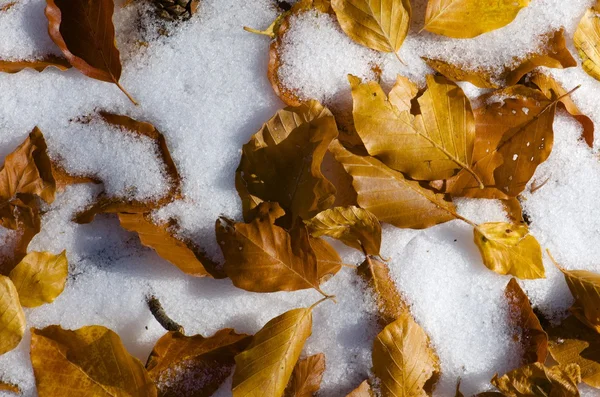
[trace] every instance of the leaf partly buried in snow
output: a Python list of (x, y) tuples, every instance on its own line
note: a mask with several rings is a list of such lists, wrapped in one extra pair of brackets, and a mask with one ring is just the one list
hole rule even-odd
[(0, 381), (0, 391), (3, 392), (10, 392), (18, 395), (22, 395), (22, 393), (20, 389), (17, 385)]
[(42, 329), (31, 328), (31, 359), (38, 393), (40, 397), (70, 396), (95, 396), (110, 397), (114, 396), (147, 397), (157, 397), (157, 390), (141, 362), (127, 352), (117, 334), (102, 326), (86, 326), (76, 330), (65, 330), (56, 324)]
[(0, 207), (0, 225), (4, 227), (18, 231), (12, 255), (4, 256), (0, 262), (0, 274), (8, 275), (17, 264), (27, 255), (29, 243), (41, 230), (41, 218), (37, 200), (31, 195), (26, 194), (12, 200), (6, 205)]
[(26, 255), (16, 267), (10, 272), (9, 276), (15, 285), (19, 294), (19, 298), (22, 306), (27, 307), (36, 307), (46, 303), (51, 303), (63, 292), (66, 282), (68, 274), (68, 263), (65, 250), (61, 254), (55, 255), (49, 252), (32, 252)]
[(375, 397), (375, 395), (372, 390), (367, 380), (364, 380), (359, 386), (346, 396), (347, 397)]
[(26, 326), (26, 322), (25, 315), (21, 306), (17, 290), (10, 278), (0, 275), (0, 355), (12, 350), (17, 347), (23, 337)]
[(509, 315), (511, 327), (515, 332), (514, 339), (519, 343), (522, 356), (520, 365), (525, 365), (537, 362), (544, 363), (546, 359), (548, 351), (548, 336), (542, 327), (530, 304), (529, 299), (520, 287), (515, 278), (511, 278), (505, 290), (505, 295), (509, 308)]
[(369, 255), (379, 255), (381, 243), (381, 226), (377, 218), (367, 210), (353, 206), (348, 207), (336, 207), (321, 212), (311, 219), (305, 222), (312, 236), (315, 237), (327, 236), (340, 240), (345, 244)]
[(397, 227), (418, 229), (425, 228), (454, 219), (455, 207), (451, 202), (447, 201), (445, 195), (436, 193), (421, 186), (418, 182), (407, 180), (403, 174), (388, 167), (380, 161), (372, 157), (354, 154), (342, 146), (338, 141), (333, 141), (329, 149), (353, 179), (353, 185), (358, 195), (358, 204), (375, 215), (380, 221), (392, 224)]
[(521, 9), (529, 5), (529, 0), (501, 0), (497, 1), (467, 0), (429, 0), (427, 5), (424, 30), (454, 38), (471, 38), (502, 27), (513, 21)]
[(344, 32), (354, 41), (364, 46), (380, 51), (397, 53), (405, 40), (410, 26), (411, 12), (410, 0), (332, 0), (331, 5)]
[(588, 74), (598, 80), (600, 80), (600, 54), (598, 51), (598, 47), (600, 39), (600, 17), (597, 12), (600, 11), (600, 6), (597, 2), (593, 7), (587, 10), (580, 21), (573, 37), (574, 44), (582, 60), (582, 67)]
[(245, 221), (252, 221), (252, 212), (261, 201), (277, 201), (286, 212), (286, 224), (291, 225), (297, 218), (310, 219), (319, 212), (330, 207), (335, 199), (335, 187), (321, 174), (321, 164), (329, 144), (338, 134), (336, 123), (332, 113), (316, 101), (311, 101), (296, 108), (286, 108), (277, 112), (248, 143), (243, 146), (241, 161), (236, 171), (236, 188), (242, 200)]
[(479, 67), (475, 69), (467, 69), (456, 64), (453, 64), (445, 60), (424, 57), (423, 59), (429, 67), (453, 81), (458, 82), (466, 81), (480, 88), (499, 88), (498, 82), (496, 82), (497, 76), (494, 76), (492, 72)]
[(72, 66), (81, 71), (84, 75), (99, 80), (116, 84), (134, 104), (137, 104), (119, 83), (122, 70), (120, 55), (115, 43), (115, 30), (112, 20), (114, 9), (114, 0), (47, 0), (45, 13), (49, 23), (48, 32), (53, 41), (58, 46)]
[(573, 305), (570, 310), (582, 322), (590, 327), (600, 333), (600, 274), (582, 270), (568, 270), (558, 266), (563, 274), (566, 282), (575, 300)]
[(286, 387), (306, 341), (312, 332), (312, 310), (314, 306), (309, 308), (293, 309), (269, 321), (253, 338), (252, 342), (245, 351), (235, 357), (236, 366), (233, 378), (233, 397), (281, 397)]
[(294, 369), (291, 380), (286, 390), (285, 395), (287, 397), (311, 397), (319, 391), (323, 375), (326, 365), (325, 355), (323, 353), (319, 353), (298, 361)]
[(36, 60), (10, 61), (0, 60), (0, 72), (11, 73), (17, 73), (25, 69), (32, 69), (41, 72), (49, 67), (54, 67), (62, 71), (68, 70), (71, 66), (66, 59), (50, 55), (43, 58)]
[(156, 342), (146, 364), (146, 368), (150, 377), (157, 386), (159, 397), (175, 397), (179, 396), (194, 397), (209, 397), (214, 393), (231, 373), (235, 364), (234, 357), (246, 348), (250, 342), (251, 337), (244, 334), (238, 334), (232, 329), (222, 329), (212, 336), (205, 339), (202, 335), (186, 336), (178, 332), (168, 332)]
[(425, 332), (415, 321), (406, 309), (397, 320), (388, 325), (384, 329), (376, 338), (374, 342), (372, 355), (373, 361), (373, 372), (380, 380), (381, 393), (383, 397), (404, 396), (428, 396), (424, 389), (425, 385), (432, 377), (436, 377), (439, 373), (439, 359), (430, 345), (429, 338)]
[(478, 225), (474, 230), (474, 240), (481, 254), (484, 264), (491, 270), (499, 274), (505, 275), (509, 274), (521, 279), (531, 279), (544, 278), (545, 274), (540, 245), (534, 237), (530, 235), (527, 226), (522, 224), (513, 224), (502, 222), (492, 222)]
[(555, 397), (579, 397), (577, 385), (581, 380), (581, 375), (579, 366), (575, 364), (571, 364), (564, 366), (560, 366), (546, 367), (538, 362), (519, 368), (508, 373), (501, 377), (495, 375), (491, 382), (495, 386), (507, 397), (543, 397), (548, 396)]

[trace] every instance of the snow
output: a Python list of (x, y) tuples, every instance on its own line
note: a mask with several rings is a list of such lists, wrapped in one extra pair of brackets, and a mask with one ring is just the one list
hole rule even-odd
[[(124, 67), (121, 83), (141, 105), (135, 108), (114, 85), (88, 79), (75, 70), (0, 74), (0, 157), (10, 153), (37, 124), (47, 138), (50, 154), (74, 173), (99, 175), (110, 194), (142, 198), (158, 196), (168, 188), (154, 145), (146, 139), (136, 138), (96, 120), (86, 124), (76, 120), (103, 110), (127, 115), (153, 124), (163, 133), (182, 178), (182, 198), (154, 214), (160, 218), (176, 218), (180, 231), (217, 259), (221, 259), (212, 228), (219, 214), (242, 218), (233, 179), (242, 146), (281, 105), (266, 79), (269, 39), (242, 31), (242, 25), (265, 29), (278, 14), (271, 0), (202, 0), (199, 15), (175, 27), (153, 20), (152, 5), (137, 1), (125, 8), (116, 7), (115, 24)], [(268, 320), (292, 308), (310, 305), (320, 298), (315, 291), (263, 294), (239, 291), (227, 280), (198, 279), (186, 276), (140, 244), (137, 236), (121, 229), (115, 216), (99, 216), (92, 224), (78, 225), (71, 221), (72, 215), (93, 201), (103, 187), (96, 185), (71, 186), (44, 212), (42, 232), (32, 242), (30, 250), (67, 251), (71, 270), (65, 292), (52, 304), (25, 310), (30, 328), (58, 324), (70, 329), (97, 323), (117, 331), (128, 350), (144, 363), (155, 342), (164, 332), (145, 306), (145, 295), (156, 294), (169, 315), (185, 327), (187, 333), (208, 336), (226, 326), (248, 334), (258, 331)], [(506, 372), (518, 365), (519, 347), (513, 343), (503, 293), (509, 277), (500, 276), (483, 267), (469, 225), (455, 221), (423, 231), (403, 230), (384, 225), (382, 256), (390, 258), (390, 271), (418, 321), (428, 333), (441, 361), (442, 375), (434, 395), (451, 396), (459, 376), (465, 396), (486, 389), (493, 374)], [(315, 97), (332, 104), (348, 100), (347, 73), (373, 79), (372, 64), (382, 65), (382, 82), (389, 87), (398, 72), (422, 84), (429, 69), (421, 60), (421, 56), (438, 57), (452, 62), (498, 70), (538, 49), (543, 35), (564, 26), (569, 47), (577, 60), (570, 38), (580, 17), (592, 1), (532, 0), (511, 25), (472, 40), (453, 40), (420, 31), (426, 0), (413, 1), (415, 21), (400, 55), (407, 66), (400, 65), (394, 54), (379, 54), (353, 43), (335, 24), (331, 16), (310, 12), (295, 18), (288, 33), (280, 78), (306, 97)], [(565, 268), (600, 271), (599, 220), (593, 215), (600, 210), (600, 167), (596, 153), (579, 140), (582, 128), (562, 110), (556, 117), (554, 149), (547, 162), (538, 168), (532, 182), (549, 181), (534, 193), (525, 192), (523, 205), (534, 234)], [(306, 344), (305, 355), (325, 352), (327, 364), (321, 396), (342, 396), (370, 375), (372, 341), (377, 331), (372, 298), (363, 292), (363, 284), (350, 268), (344, 268), (322, 288), (337, 297), (337, 303), (326, 302), (315, 308), (313, 334)], [(0, 12), (0, 59), (33, 59), (57, 51), (47, 36), (43, 0), (21, 0), (6, 12)], [(572, 300), (560, 273), (545, 257), (546, 279), (520, 282), (534, 304), (550, 319), (559, 320)], [(582, 83), (572, 99), (600, 127), (600, 110), (597, 106), (600, 84), (578, 68), (548, 71), (568, 89)], [(0, 357), (0, 380), (18, 383), (25, 397), (36, 395), (28, 353), (29, 333), (17, 349)], [(476, 222), (506, 221), (506, 215), (498, 200), (456, 200), (460, 214)], [(362, 262), (359, 253), (336, 244), (348, 264)], [(471, 99), (486, 91), (461, 82)], [(216, 395), (231, 396), (229, 378)], [(2, 231), (0, 241), (13, 241), (11, 232)]]

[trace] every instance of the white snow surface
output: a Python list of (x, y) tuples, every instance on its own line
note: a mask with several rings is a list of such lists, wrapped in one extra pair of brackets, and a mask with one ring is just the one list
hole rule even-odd
[[(12, 151), (36, 124), (44, 132), (52, 158), (59, 159), (68, 171), (101, 176), (111, 194), (144, 198), (161, 195), (168, 187), (151, 142), (136, 140), (100, 122), (80, 124), (76, 120), (102, 109), (152, 123), (163, 133), (183, 179), (183, 199), (160, 210), (156, 216), (177, 218), (181, 231), (218, 260), (221, 256), (214, 237), (214, 222), (221, 213), (240, 220), (240, 203), (232, 182), (242, 146), (281, 105), (266, 79), (269, 40), (243, 31), (242, 26), (265, 28), (278, 14), (271, 0), (203, 0), (198, 14), (182, 25), (167, 28), (168, 35), (156, 34), (161, 25), (152, 21), (151, 6), (139, 1), (126, 8), (117, 7), (114, 20), (124, 68), (121, 83), (141, 105), (135, 108), (114, 85), (88, 79), (75, 70), (0, 74), (0, 157)], [(101, 186), (81, 185), (69, 187), (45, 212), (42, 231), (33, 241), (29, 250), (68, 251), (70, 274), (66, 289), (54, 303), (25, 311), (29, 328), (57, 324), (73, 329), (94, 323), (109, 327), (119, 334), (128, 350), (144, 362), (163, 330), (147, 310), (144, 298), (151, 292), (159, 297), (168, 313), (191, 334), (211, 335), (223, 327), (254, 334), (270, 319), (290, 309), (310, 305), (320, 298), (315, 291), (257, 294), (236, 289), (228, 280), (199, 279), (187, 276), (142, 246), (136, 236), (121, 229), (115, 216), (99, 216), (92, 224), (78, 225), (70, 221), (73, 214), (93, 201)], [(391, 273), (418, 321), (428, 333), (441, 361), (442, 376), (433, 395), (451, 396), (458, 377), (465, 396), (487, 389), (494, 373), (504, 373), (517, 366), (520, 352), (513, 340), (503, 293), (509, 279), (486, 270), (472, 241), (472, 228), (458, 221), (419, 231), (384, 226), (382, 256), (389, 257)], [(432, 56), (473, 67), (481, 64), (495, 71), (539, 48), (541, 35), (564, 26), (571, 51), (573, 30), (592, 0), (534, 0), (506, 27), (471, 40), (448, 39), (425, 32), (420, 33), (426, 0), (412, 1), (415, 15), (412, 31), (399, 54), (408, 66), (402, 66), (392, 54), (379, 54), (351, 42), (328, 16), (312, 13), (297, 18), (287, 40), (285, 80), (291, 87), (327, 103), (348, 100), (347, 73), (370, 79), (373, 61), (383, 66), (382, 82), (391, 84), (399, 72), (422, 84), (429, 70), (419, 57)], [(539, 168), (532, 182), (549, 181), (533, 194), (525, 193), (524, 210), (532, 221), (531, 232), (566, 268), (600, 271), (600, 218), (594, 215), (600, 211), (600, 165), (595, 151), (582, 144), (580, 125), (563, 112), (558, 112), (555, 124), (555, 147), (548, 161)], [(370, 374), (372, 341), (378, 330), (373, 317), (373, 302), (352, 270), (346, 267), (322, 287), (338, 300), (321, 304), (315, 311), (313, 334), (306, 344), (305, 354), (324, 352), (328, 362), (320, 396), (344, 396)], [(58, 52), (47, 35), (43, 0), (22, 0), (0, 15), (0, 59), (31, 59)], [(545, 258), (547, 279), (521, 282), (533, 303), (550, 319), (559, 320), (571, 303), (571, 296), (558, 270)], [(0, 380), (18, 384), (26, 397), (37, 395), (29, 359), (29, 332), (17, 349), (0, 357)], [(600, 127), (600, 110), (597, 105), (600, 84), (578, 68), (549, 71), (567, 88), (582, 85), (572, 98)], [(489, 200), (458, 200), (459, 213), (476, 222), (507, 220), (500, 202)], [(336, 243), (347, 263), (360, 263), (361, 255)], [(476, 97), (482, 91), (466, 83), (462, 85), (469, 96)], [(215, 395), (230, 396), (231, 378)], [(1, 241), (10, 241), (11, 233), (2, 231)]]

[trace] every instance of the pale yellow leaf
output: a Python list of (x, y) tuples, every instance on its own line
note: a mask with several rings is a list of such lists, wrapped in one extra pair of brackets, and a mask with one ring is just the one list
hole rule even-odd
[(0, 275), (0, 355), (12, 350), (18, 346), (25, 332), (26, 322), (24, 313), (19, 300), (18, 292), (10, 278)]

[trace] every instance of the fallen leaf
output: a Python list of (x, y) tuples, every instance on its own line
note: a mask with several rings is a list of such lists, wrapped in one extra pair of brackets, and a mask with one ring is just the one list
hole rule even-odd
[(233, 397), (260, 397), (264, 396), (277, 397), (282, 396), (303, 348), (305, 342), (312, 333), (312, 311), (315, 305), (308, 308), (293, 309), (269, 321), (254, 337), (251, 344), (246, 350), (235, 357), (236, 366), (233, 378)]
[(561, 267), (555, 263), (563, 274), (568, 287), (576, 301), (570, 309), (573, 314), (582, 322), (590, 327), (600, 333), (600, 274), (595, 273), (583, 270), (568, 270)]
[(500, 84), (496, 80), (499, 78), (491, 72), (481, 67), (474, 69), (468, 69), (462, 66), (463, 65), (454, 64), (442, 59), (435, 59), (426, 57), (422, 57), (428, 66), (452, 81), (459, 82), (465, 81), (481, 88), (499, 88)]
[(429, 338), (422, 328), (415, 321), (406, 309), (399, 318), (385, 327), (383, 331), (376, 337), (373, 347), (373, 372), (379, 378), (382, 397), (395, 396), (427, 396), (424, 387), (429, 380), (439, 374), (439, 359), (430, 345)]
[(492, 222), (478, 225), (474, 228), (474, 240), (481, 254), (484, 264), (491, 270), (502, 275), (509, 274), (521, 279), (531, 279), (544, 278), (545, 274), (540, 245), (534, 237), (530, 235), (527, 226), (522, 224), (513, 224), (502, 222)]
[(205, 339), (202, 335), (186, 336), (178, 332), (168, 332), (157, 341), (148, 359), (146, 366), (149, 376), (155, 383), (160, 397), (175, 397), (179, 396), (194, 397), (210, 397), (231, 374), (235, 362), (234, 357), (246, 348), (251, 340), (250, 336), (243, 334), (238, 334), (232, 329), (222, 329), (212, 336)]
[(573, 41), (576, 48), (582, 61), (582, 67), (584, 71), (594, 78), (600, 81), (600, 55), (597, 50), (600, 31), (600, 18), (598, 14), (600, 7), (597, 1), (594, 6), (586, 11), (579, 23), (573, 37)]
[(17, 385), (0, 381), (0, 391), (5, 392), (9, 392), (14, 393), (20, 395), (22, 394), (20, 389)]
[(321, 212), (311, 219), (305, 222), (311, 235), (315, 237), (327, 236), (340, 240), (345, 244), (369, 255), (378, 256), (381, 244), (381, 227), (377, 218), (367, 210), (353, 206), (348, 207), (336, 207)]
[(344, 32), (353, 40), (362, 45), (378, 51), (397, 53), (405, 40), (410, 26), (411, 12), (411, 5), (409, 0), (393, 0), (389, 1), (375, 0), (332, 0), (331, 5)]
[(114, 396), (157, 397), (157, 390), (141, 362), (127, 352), (117, 334), (102, 326), (86, 326), (76, 330), (65, 330), (56, 324), (42, 329), (31, 328), (31, 359), (38, 393), (40, 397), (46, 397), (72, 395), (85, 396)]
[(419, 92), (418, 86), (408, 78), (400, 75), (398, 75), (395, 83), (388, 95), (388, 101), (401, 112), (407, 111), (411, 111), (412, 107), (412, 102)]
[(236, 188), (242, 200), (244, 217), (249, 222), (252, 218), (252, 211), (260, 201), (269, 201), (278, 202), (287, 214), (282, 222), (288, 226), (299, 217), (309, 219), (321, 211), (329, 208), (335, 199), (335, 187), (322, 175), (321, 164), (329, 144), (338, 134), (335, 120), (331, 112), (316, 101), (311, 101), (307, 104), (294, 108), (286, 108), (277, 112), (243, 148), (241, 161), (236, 171)]
[(13, 282), (18, 292), (21, 305), (25, 307), (36, 307), (46, 303), (52, 303), (64, 290), (68, 274), (68, 263), (65, 250), (61, 254), (55, 255), (49, 252), (32, 252), (26, 255), (16, 267), (10, 272), (9, 276)]
[(17, 290), (10, 278), (0, 275), (0, 355), (12, 350), (18, 346), (25, 332), (26, 324), (25, 315), (21, 306)]
[(336, 190), (335, 202), (332, 204), (335, 207), (357, 206), (357, 194), (352, 185), (352, 178), (345, 170), (343, 166), (336, 160), (330, 151), (328, 151), (325, 156), (321, 167), (324, 177), (332, 183)]
[(312, 249), (313, 249), (316, 256), (319, 282), (321, 284), (325, 282), (335, 275), (342, 268), (342, 260), (336, 250), (322, 238), (314, 238), (309, 235), (309, 242)]
[(363, 279), (374, 298), (379, 314), (378, 319), (381, 326), (384, 327), (402, 316), (407, 309), (398, 291), (395, 283), (390, 276), (389, 269), (386, 264), (377, 260), (367, 256), (365, 260), (357, 269), (357, 273)]
[(525, 223), (522, 206), (518, 198), (512, 197), (505, 200), (501, 200), (501, 202), (509, 220), (513, 223)]
[(455, 209), (454, 205), (446, 199), (445, 195), (436, 193), (421, 186), (418, 182), (405, 179), (402, 173), (393, 170), (374, 157), (357, 155), (344, 148), (338, 141), (333, 141), (329, 148), (338, 162), (340, 162), (353, 179), (353, 185), (358, 195), (358, 204), (375, 215), (380, 221), (388, 223), (398, 227), (419, 229), (428, 227), (454, 219)]
[(476, 0), (428, 0), (425, 18), (425, 25), (423, 29), (438, 34), (455, 38), (471, 38), (500, 28), (513, 21), (521, 9), (528, 6), (530, 0), (504, 0), (491, 2)]
[(375, 395), (370, 386), (367, 380), (365, 380), (354, 390), (345, 397), (375, 397)]
[(71, 65), (79, 70), (86, 76), (102, 81), (114, 83), (133, 103), (137, 105), (135, 101), (119, 82), (122, 70), (119, 52), (115, 44), (115, 30), (112, 20), (114, 9), (114, 4), (113, 0), (82, 1), (78, 0), (47, 0), (45, 14), (49, 22), (48, 31), (51, 38), (60, 49)]
[(52, 173), (55, 180), (56, 188), (57, 191), (64, 191), (66, 187), (74, 184), (83, 184), (87, 183), (100, 184), (103, 182), (98, 179), (94, 177), (73, 175), (68, 172), (59, 164), (55, 162), (52, 162)]
[(16, 4), (16, 1), (12, 2), (10, 2), (5, 4), (1, 6), (0, 7), (0, 12), (8, 11), (10, 9)]
[(513, 339), (519, 342), (522, 356), (520, 364), (521, 366), (537, 362), (544, 364), (548, 351), (548, 336), (542, 327), (530, 304), (529, 299), (519, 285), (515, 278), (511, 278), (505, 289), (505, 295), (509, 308), (509, 315), (510, 323), (515, 333)]
[(0, 207), (0, 225), (18, 231), (12, 254), (3, 258), (0, 262), (0, 274), (4, 275), (8, 275), (19, 262), (27, 255), (29, 243), (41, 230), (41, 219), (37, 201), (32, 195), (24, 194), (19, 198), (11, 200), (9, 204)]
[(499, 378), (496, 373), (491, 382), (495, 386), (507, 397), (542, 397), (546, 396), (557, 397), (579, 397), (577, 385), (581, 380), (581, 376), (579, 366), (572, 364), (561, 366), (546, 367), (542, 364), (536, 362), (512, 371)]
[(41, 72), (49, 67), (54, 67), (62, 71), (68, 70), (71, 66), (66, 59), (51, 55), (45, 57), (37, 60), (10, 61), (0, 60), (0, 72), (11, 73), (17, 73), (25, 69), (32, 69)]
[(292, 374), (292, 378), (285, 392), (286, 397), (311, 397), (319, 391), (323, 375), (326, 365), (325, 356), (322, 352), (308, 357), (299, 361), (296, 365)]

